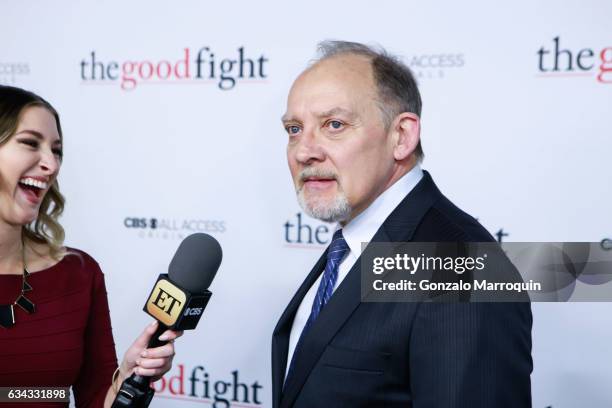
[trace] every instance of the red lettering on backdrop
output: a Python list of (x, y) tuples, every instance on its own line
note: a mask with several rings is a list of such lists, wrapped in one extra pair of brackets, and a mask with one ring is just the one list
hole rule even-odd
[(122, 75), (121, 88), (125, 90), (130, 90), (136, 88), (136, 83), (135, 78), (131, 77), (134, 72), (137, 63), (127, 61), (122, 64)]
[(602, 63), (599, 68), (600, 68), (599, 75), (598, 73), (597, 79), (599, 82), (606, 83), (612, 83), (612, 47), (607, 47), (602, 50), (600, 54), (600, 59)]
[[(174, 395), (184, 395), (184, 365), (182, 364), (177, 365), (179, 371), (179, 375), (170, 377), (168, 381), (168, 388), (170, 393)], [(177, 383), (178, 381), (178, 385), (176, 385)]]
[(168, 393), (175, 395), (184, 395), (184, 364), (179, 364), (176, 366), (178, 369), (178, 375), (172, 376), (166, 380), (165, 376), (160, 378), (159, 380), (152, 383), (151, 386), (155, 391), (155, 392), (162, 393), (166, 391), (166, 386), (168, 386)]
[[(183, 60), (179, 60), (176, 64), (174, 70), (175, 75), (177, 79), (181, 79), (190, 78), (189, 67), (189, 55), (190, 51), (189, 48), (184, 48), (185, 56)], [(184, 69), (184, 75), (179, 74), (179, 70), (183, 65)]]
[[(139, 66), (138, 71), (140, 78), (146, 80), (150, 79), (152, 77), (154, 70), (153, 65), (151, 62), (147, 61), (143, 61)], [(149, 71), (147, 76), (144, 75), (143, 71), (143, 67), (146, 67), (144, 66), (148, 66), (148, 71)]]
[[(170, 62), (163, 60), (158, 63), (156, 71), (157, 75), (159, 79), (167, 79), (170, 75), (172, 71), (172, 68)], [(162, 66), (166, 67), (165, 71), (165, 75), (162, 75)]]
[(160, 393), (164, 392), (164, 391), (166, 387), (166, 381), (164, 377), (161, 377), (160, 379), (156, 381), (151, 383), (151, 388), (152, 388), (156, 391), (154, 392)]

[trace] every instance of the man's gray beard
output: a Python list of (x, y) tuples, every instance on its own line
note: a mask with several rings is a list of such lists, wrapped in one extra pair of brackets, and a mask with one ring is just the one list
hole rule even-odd
[(332, 204), (328, 205), (317, 203), (318, 199), (316, 198), (311, 198), (311, 205), (308, 204), (304, 194), (304, 188), (302, 187), (297, 193), (298, 201), (301, 207), (310, 217), (318, 219), (325, 222), (340, 222), (348, 220), (351, 212), (351, 208), (348, 202), (346, 195), (342, 192), (338, 192)]

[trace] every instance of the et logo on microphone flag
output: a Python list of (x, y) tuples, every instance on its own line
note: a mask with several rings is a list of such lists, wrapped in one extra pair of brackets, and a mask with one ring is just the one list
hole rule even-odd
[(180, 317), (187, 300), (187, 296), (182, 290), (166, 279), (161, 278), (156, 283), (146, 304), (146, 311), (155, 318), (167, 326), (173, 326)]
[(201, 293), (192, 293), (171, 281), (168, 274), (161, 274), (158, 279), (143, 309), (147, 313), (167, 327), (176, 330), (188, 330), (195, 329), (212, 294), (209, 290), (205, 290)]

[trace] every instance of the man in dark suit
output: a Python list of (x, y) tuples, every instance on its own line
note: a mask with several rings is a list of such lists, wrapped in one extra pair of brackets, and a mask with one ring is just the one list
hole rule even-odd
[(361, 303), (360, 255), (362, 242), (485, 242), (494, 240), (477, 221), (456, 207), (438, 190), (429, 174), (421, 169), (420, 119), (421, 99), (414, 79), (409, 69), (388, 54), (360, 44), (343, 42), (326, 42), (321, 45), (321, 58), (299, 76), (291, 88), (283, 123), (289, 137), (287, 155), (299, 202), (309, 215), (325, 221), (340, 223), (331, 243), (298, 290), (281, 317), (274, 331), (272, 347), (273, 407), (352, 407), (475, 408), (530, 407), (531, 339), (532, 318), (529, 303)]

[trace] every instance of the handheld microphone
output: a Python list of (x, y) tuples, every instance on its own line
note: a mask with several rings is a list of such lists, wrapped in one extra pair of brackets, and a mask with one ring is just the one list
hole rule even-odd
[[(168, 329), (177, 330), (188, 330), (195, 329), (206, 306), (212, 294), (208, 289), (220, 265), (222, 258), (222, 250), (218, 241), (208, 234), (196, 233), (185, 238), (179, 246), (168, 268), (168, 274), (161, 274), (151, 292), (143, 309), (147, 313), (158, 321), (158, 328), (149, 341), (148, 348), (156, 348), (168, 342), (159, 340), (159, 336)], [(134, 374), (124, 381), (113, 403), (112, 408), (144, 408), (148, 407), (155, 391), (150, 386), (150, 378)]]

